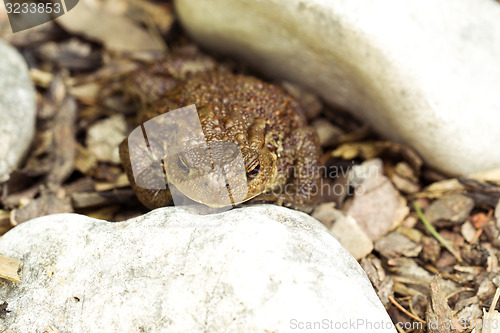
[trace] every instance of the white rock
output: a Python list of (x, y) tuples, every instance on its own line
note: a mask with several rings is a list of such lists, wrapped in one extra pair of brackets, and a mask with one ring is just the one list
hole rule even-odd
[[(221, 214), (200, 216), (175, 207), (161, 208), (141, 217), (118, 223), (111, 223), (75, 214), (65, 214), (42, 217), (19, 225), (0, 239), (0, 252), (24, 262), (21, 284), (0, 281), (0, 300), (8, 302), (2, 325), (16, 332), (42, 331), (51, 325), (62, 332), (158, 332), (162, 331), (179, 332), (284, 332), (317, 321), (347, 325), (343, 332), (396, 332), (362, 268), (319, 222), (305, 214), (272, 205), (263, 205), (228, 211)], [(365, 324), (349, 329), (349, 322), (363, 320)]]
[(9, 180), (9, 174), (18, 166), (30, 146), (35, 130), (36, 106), (34, 87), (30, 78), (27, 66), (21, 55), (13, 48), (0, 39), (0, 153), (0, 183)]
[(388, 138), (406, 143), (416, 148), (430, 165), (449, 173), (469, 173), (497, 167), (500, 163), (500, 151), (497, 146), (500, 141), (500, 100), (497, 95), (500, 90), (500, 4), (490, 0), (439, 1), (425, 0), (356, 1), (344, 0), (213, 0), (209, 1), (187, 0), (176, 0), (175, 4), (182, 23), (193, 37), (205, 46), (243, 58), (269, 75), (300, 83), (321, 95), (326, 101), (349, 109)]

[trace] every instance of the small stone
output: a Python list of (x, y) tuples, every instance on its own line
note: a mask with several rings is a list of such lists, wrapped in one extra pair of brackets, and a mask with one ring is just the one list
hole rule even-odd
[(315, 208), (312, 216), (317, 219), (330, 229), (332, 233), (337, 239), (349, 252), (356, 260), (366, 257), (373, 249), (373, 242), (357, 223), (353, 217), (346, 215), (339, 210), (335, 209), (333, 203), (324, 203)]
[(497, 288), (496, 287), (493, 282), (489, 279), (484, 279), (480, 284), (477, 290), (476, 295), (477, 296), (483, 301), (487, 301), (492, 299), (494, 295)]
[(447, 221), (455, 223), (461, 223), (470, 216), (470, 213), (474, 207), (474, 200), (464, 195), (456, 194), (458, 195), (452, 195), (443, 199), (437, 200), (431, 203), (425, 211), (425, 215), (430, 223), (434, 223), (438, 221)]
[(161, 332), (165, 331), (180, 332), (279, 332), (292, 330), (326, 318), (333, 323), (363, 322), (384, 325), (379, 329), (359, 326), (355, 332), (397, 332), (366, 275), (357, 262), (320, 223), (306, 214), (273, 205), (260, 205), (236, 209), (218, 214), (201, 216), (176, 207), (164, 207), (139, 217), (122, 222), (112, 223), (75, 214), (50, 215), (26, 222), (11, 230), (0, 239), (0, 252), (24, 263), (21, 283), (16, 285), (0, 280), (0, 300), (7, 302), (7, 312), (3, 314), (2, 324), (16, 332), (41, 332), (52, 326), (62, 332)]
[(362, 168), (353, 167), (353, 169), (349, 175), (352, 183), (359, 184), (356, 188), (354, 197), (351, 204), (347, 208), (347, 215), (352, 216), (371, 239), (375, 241), (384, 235), (390, 230), (396, 227), (403, 221), (409, 210), (405, 202), (387, 177), (379, 174), (381, 166), (378, 165), (377, 160), (373, 160), (373, 162), (363, 163)]
[(422, 251), (422, 246), (417, 244), (398, 232), (392, 232), (387, 235), (375, 243), (375, 249), (385, 257), (387, 258), (391, 258), (399, 256), (412, 257), (416, 257)]
[(363, 162), (361, 165), (356, 165), (352, 167), (348, 175), (348, 181), (351, 186), (360, 186), (365, 180), (369, 178), (374, 178), (383, 175), (383, 163), (381, 159), (377, 158)]
[(353, 256), (357, 260), (365, 257), (373, 251), (373, 242), (367, 234), (363, 230), (352, 216), (342, 214), (336, 221), (330, 230), (332, 233), (339, 241)]
[(125, 138), (127, 133), (127, 122), (122, 114), (113, 115), (113, 116), (95, 123), (89, 129), (86, 143), (90, 152), (94, 154), (99, 161), (120, 164), (120, 160), (118, 147)]
[(462, 224), (461, 229), (461, 233), (465, 240), (469, 243), (475, 238), (477, 231), (476, 229), (470, 221), (466, 221), (466, 222)]
[(393, 140), (405, 143), (415, 148), (429, 165), (449, 174), (464, 174), (491, 169), (500, 166), (500, 149), (496, 146), (500, 140), (500, 100), (497, 95), (500, 84), (500, 19), (500, 6), (497, 1), (486, 0), (468, 1), (443, 0), (438, 2), (429, 0), (420, 1), (404, 0), (395, 1), (305, 0), (213, 0), (209, 1), (189, 0), (176, 0), (175, 5), (180, 21), (192, 37), (205, 47), (242, 58), (269, 76), (298, 83), (315, 92), (328, 103), (350, 111), (364, 121), (368, 122), (381, 134)]
[(20, 163), (28, 150), (35, 132), (36, 108), (35, 91), (29, 75), (28, 68), (22, 56), (13, 48), (0, 39), (0, 153), (0, 183), (8, 180), (10, 174)]
[(338, 216), (338, 211), (335, 207), (335, 203), (331, 202), (327, 202), (329, 203), (322, 203), (318, 205), (315, 207), (313, 212), (312, 212), (311, 216), (319, 221), (326, 227), (330, 229), (335, 222)]

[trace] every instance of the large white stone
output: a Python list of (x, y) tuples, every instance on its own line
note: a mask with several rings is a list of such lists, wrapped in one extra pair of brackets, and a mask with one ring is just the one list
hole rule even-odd
[(21, 55), (13, 48), (0, 39), (0, 183), (9, 179), (9, 175), (18, 165), (21, 161), (30, 145), (35, 131), (36, 107), (34, 87), (30, 78), (27, 66)]
[(346, 108), (368, 122), (383, 135), (391, 139), (407, 143), (415, 147), (429, 164), (445, 172), (455, 174), (475, 172), (500, 166), (500, 131), (497, 127), (500, 123), (500, 3), (492, 0), (420, 0), (359, 1), (345, 0), (214, 0), (209, 1), (187, 0), (176, 0), (175, 4), (182, 23), (190, 34), (202, 45), (246, 59), (267, 74), (301, 83), (321, 95), (326, 101)]
[[(41, 332), (50, 327), (66, 332), (286, 332), (320, 321), (323, 329), (332, 326), (332, 332), (396, 332), (365, 273), (354, 259), (318, 221), (302, 213), (271, 205), (263, 205), (228, 211), (220, 214), (200, 216), (175, 207), (162, 208), (140, 217), (123, 222), (112, 223), (74, 214), (65, 214), (42, 217), (19, 225), (0, 239), (0, 253), (24, 261), (21, 284), (0, 281), (0, 300), (8, 303), (0, 329), (10, 329), (15, 332)], [(345, 329), (335, 329), (335, 325), (344, 325)]]

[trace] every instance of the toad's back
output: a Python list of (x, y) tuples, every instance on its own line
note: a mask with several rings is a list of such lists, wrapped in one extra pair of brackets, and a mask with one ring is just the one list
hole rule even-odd
[[(243, 178), (234, 161), (236, 154), (220, 152), (221, 160), (210, 159), (211, 168), (202, 167), (207, 163), (206, 156), (195, 149), (186, 148), (183, 152), (170, 159), (165, 168), (168, 181), (187, 197), (211, 207), (219, 207), (227, 205), (227, 199), (228, 184), (239, 184), (246, 187), (244, 196), (232, 204), (243, 202), (258, 196), (258, 199), (286, 204), (299, 208), (310, 203), (311, 198), (308, 193), (310, 186), (316, 183), (318, 175), (311, 172), (317, 165), (320, 151), (317, 136), (313, 129), (307, 126), (302, 110), (297, 102), (278, 87), (250, 76), (239, 75), (214, 70), (187, 76), (181, 80), (173, 81), (171, 77), (156, 74), (145, 76), (141, 72), (132, 81), (134, 85), (132, 92), (142, 101), (141, 114), (139, 119), (141, 123), (176, 109), (195, 104), (205, 139), (216, 154), (216, 143), (230, 143), (239, 148), (239, 155), (246, 171)], [(171, 200), (168, 190), (154, 191), (137, 188), (129, 166), (130, 162), (124, 155), (128, 155), (128, 146), (125, 141), (121, 149), (122, 159), (132, 184), (140, 200), (147, 206), (152, 208), (168, 204)], [(157, 90), (153, 95), (148, 87), (152, 86), (150, 79), (159, 80), (155, 87), (162, 86), (169, 89)], [(293, 183), (288, 187), (294, 193), (284, 193), (280, 188), (289, 183)], [(300, 175), (293, 169), (297, 167), (306, 172)], [(217, 169), (224, 170), (224, 178), (217, 174)], [(305, 196), (297, 193), (300, 187), (304, 190)], [(234, 192), (230, 196), (237, 199), (238, 193)], [(230, 190), (237, 191), (233, 185)]]
[(282, 89), (274, 85), (266, 83), (251, 76), (237, 75), (226, 72), (211, 71), (198, 74), (178, 84), (166, 92), (162, 98), (155, 104), (165, 106), (159, 109), (149, 108), (145, 110), (142, 121), (150, 119), (170, 110), (192, 104), (196, 104), (197, 108), (206, 107), (212, 111), (208, 116), (217, 118), (223, 121), (218, 124), (223, 131), (235, 125), (245, 132), (259, 119), (266, 120), (268, 127), (265, 131), (281, 135), (287, 134), (293, 129), (306, 125), (302, 110), (296, 101), (284, 93)]

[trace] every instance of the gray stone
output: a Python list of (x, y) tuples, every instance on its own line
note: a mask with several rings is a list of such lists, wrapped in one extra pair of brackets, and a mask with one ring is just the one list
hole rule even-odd
[(26, 153), (30, 145), (35, 131), (36, 109), (36, 105), (34, 88), (30, 78), (27, 66), (21, 55), (13, 48), (0, 39), (0, 153), (0, 183), (8, 180), (10, 174), (19, 164)]
[(404, 219), (409, 212), (406, 200), (402, 197), (388, 178), (382, 174), (382, 165), (380, 160), (374, 159), (363, 163), (362, 165), (353, 167), (349, 173), (350, 184), (356, 184), (355, 194), (350, 204), (345, 206), (346, 214), (353, 217), (361, 228), (372, 240), (376, 241), (384, 235), (390, 230), (396, 228)]
[(425, 211), (425, 215), (429, 222), (432, 223), (439, 221), (447, 221), (455, 223), (462, 223), (465, 219), (469, 217), (471, 212), (474, 207), (474, 200), (464, 195), (459, 194), (455, 194), (444, 198), (436, 200), (430, 204)]
[(310, 0), (213, 0), (209, 1), (187, 0), (176, 0), (175, 5), (182, 24), (197, 41), (207, 47), (245, 59), (268, 75), (299, 83), (322, 96), (329, 103), (342, 106), (368, 122), (383, 135), (391, 139), (409, 144), (418, 150), (428, 164), (446, 173), (457, 174), (475, 172), (500, 166), (500, 151), (497, 146), (500, 141), (500, 100), (498, 96), (500, 85), (500, 3), (491, 0), (435, 1), (394, 0), (390, 1)]
[(383, 257), (390, 258), (397, 257), (402, 255), (406, 257), (417, 257), (422, 250), (422, 246), (414, 242), (404, 235), (398, 232), (394, 231), (380, 239), (375, 243), (375, 248)]
[[(362, 268), (320, 223), (306, 214), (271, 205), (262, 205), (233, 210), (218, 214), (201, 216), (176, 207), (160, 208), (143, 216), (119, 223), (112, 223), (74, 214), (45, 216), (19, 225), (0, 239), (0, 252), (24, 262), (21, 284), (0, 281), (0, 300), (9, 303), (0, 327), (18, 332), (31, 332), (54, 328), (64, 332), (167, 332), (283, 332), (325, 320), (331, 325), (348, 326), (343, 332), (396, 332)], [(363, 323), (351, 330), (349, 322)], [(382, 329), (374, 329), (368, 325), (382, 325)]]

